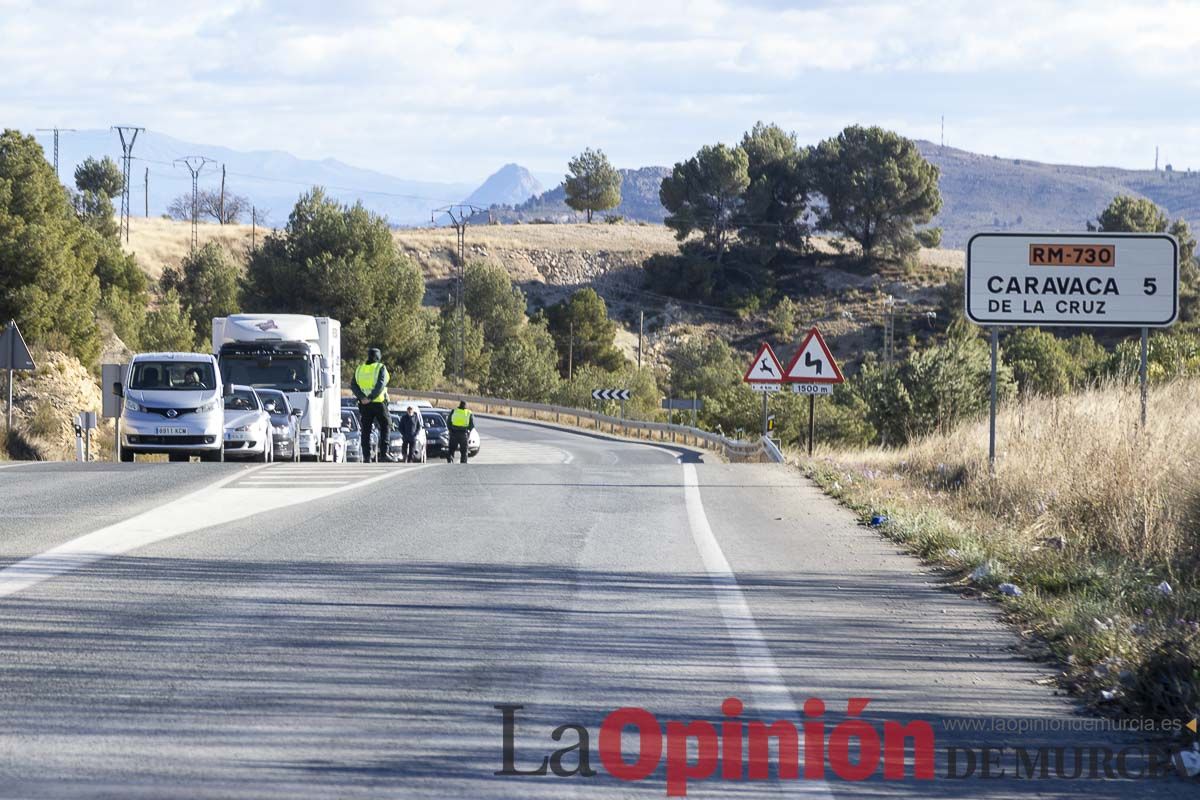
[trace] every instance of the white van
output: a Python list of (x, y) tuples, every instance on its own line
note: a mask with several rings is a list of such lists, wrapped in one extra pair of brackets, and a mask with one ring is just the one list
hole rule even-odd
[(121, 461), (133, 461), (136, 454), (167, 454), (170, 461), (188, 461), (194, 454), (204, 461), (224, 461), (224, 397), (226, 392), (216, 358), (209, 354), (187, 353), (144, 353), (133, 356), (125, 384), (114, 384), (114, 392), (123, 399), (122, 420)]

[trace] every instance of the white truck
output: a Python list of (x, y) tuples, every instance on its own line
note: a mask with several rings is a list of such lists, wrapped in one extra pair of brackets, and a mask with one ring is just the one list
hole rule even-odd
[(341, 353), (340, 322), (331, 318), (291, 314), (238, 314), (213, 319), (212, 346), (225, 383), (285, 391), (293, 408), (301, 410), (299, 444), (301, 459), (335, 462), (345, 461), (345, 439), (341, 429), (340, 389), (341, 383)]

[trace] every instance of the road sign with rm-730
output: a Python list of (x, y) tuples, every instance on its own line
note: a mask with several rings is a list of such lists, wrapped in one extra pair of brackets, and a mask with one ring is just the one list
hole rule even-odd
[(968, 241), (965, 284), (967, 316), (980, 325), (1045, 325), (1095, 327), (1160, 327), (1172, 325), (1178, 316), (1178, 243), (1168, 234), (1066, 233), (980, 233)]

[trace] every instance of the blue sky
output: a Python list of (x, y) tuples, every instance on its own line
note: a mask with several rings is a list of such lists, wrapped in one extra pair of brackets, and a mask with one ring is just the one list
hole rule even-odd
[(243, 149), (281, 149), (309, 159), (330, 157), (414, 179), (474, 182), (510, 160), (542, 173), (561, 173), (567, 158), (587, 146), (603, 148), (620, 167), (674, 163), (708, 142), (735, 140), (758, 119), (777, 122), (812, 143), (853, 122), (885, 125), (913, 138), (937, 139), (943, 113), (948, 144), (983, 153), (1061, 162), (1149, 168), (1157, 145), (1176, 168), (1200, 168), (1200, 2), (842, 2), (618, 2), (583, 0), (574, 3), (263, 0), (110, 3), (0, 0), (0, 125), (28, 130), (40, 127), (100, 128), (130, 122), (186, 140)]

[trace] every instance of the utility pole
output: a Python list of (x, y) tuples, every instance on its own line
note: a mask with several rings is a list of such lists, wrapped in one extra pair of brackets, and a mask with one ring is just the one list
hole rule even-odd
[(569, 341), (568, 364), (568, 380), (570, 381), (573, 377), (573, 360), (574, 338), (574, 323), (572, 319), (569, 325)]
[(130, 192), (131, 163), (132, 151), (138, 134), (144, 130), (143, 127), (127, 126), (114, 126), (113, 130), (117, 131), (122, 147), (123, 188), (121, 206), (121, 224), (127, 244), (129, 240)]
[(195, 253), (198, 247), (198, 178), (205, 166), (216, 162), (203, 156), (189, 156), (176, 159), (174, 163), (186, 166), (192, 177), (191, 239), (191, 254)]
[(224, 163), (222, 163), (221, 170), (220, 198), (219, 201), (219, 223), (224, 226), (225, 223), (225, 192), (226, 168)]
[(467, 226), (471, 217), (486, 210), (471, 204), (453, 204), (433, 210), (431, 214), (431, 224), (435, 224), (436, 216), (442, 214), (448, 216), (457, 233), (457, 255), (455, 297), (457, 337), (457, 365), (458, 381), (461, 387), (465, 380), (465, 320), (464, 301), (465, 259), (465, 235)]
[(252, 205), (252, 243), (251, 250), (252, 252), (256, 250), (256, 230), (257, 216), (256, 207)]
[(885, 366), (890, 371), (893, 365), (894, 351), (895, 299), (889, 294), (884, 302), (884, 314), (883, 345)]
[(65, 129), (54, 127), (55, 128), (37, 129), (40, 132), (53, 132), (53, 164), (56, 176), (59, 176), (59, 142), (60, 132), (75, 132), (77, 129)]
[(643, 339), (644, 335), (644, 310), (639, 310), (639, 329), (637, 355), (637, 364), (639, 371), (642, 366)]
[(144, 174), (144, 203), (145, 201), (144, 215), (147, 219), (149, 216), (149, 168), (146, 166)]

